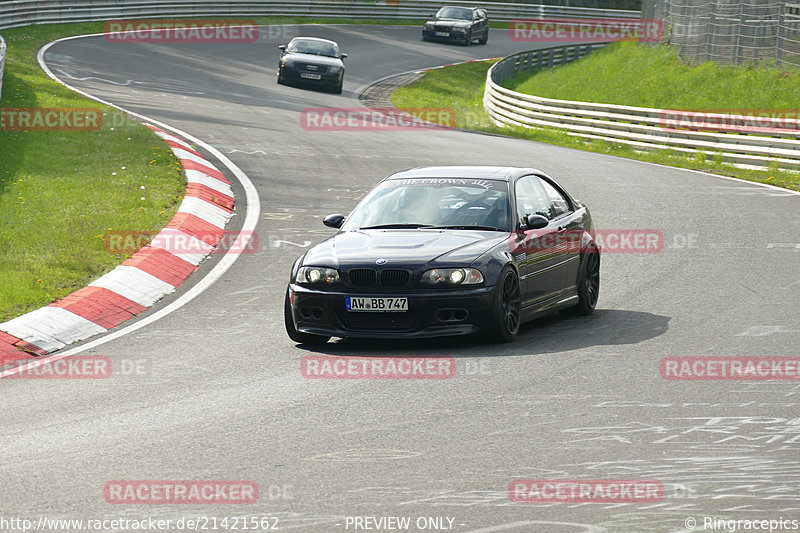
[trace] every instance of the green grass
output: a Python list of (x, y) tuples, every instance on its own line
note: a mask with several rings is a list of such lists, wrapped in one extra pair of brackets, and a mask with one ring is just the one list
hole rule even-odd
[(463, 64), (430, 71), (421, 79), (410, 85), (399, 87), (393, 91), (391, 99), (393, 104), (402, 109), (421, 108), (444, 108), (452, 111), (455, 117), (455, 123), (450, 125), (461, 128), (475, 129), (491, 127), (491, 122), (483, 107), (484, 82), (487, 70), (495, 61), (481, 61)]
[(179, 164), (165, 144), (149, 130), (114, 111), (75, 94), (49, 79), (34, 60), (39, 46), (60, 36), (97, 31), (103, 23), (54, 26), (34, 26), (3, 31), (8, 47), (0, 108), (99, 108), (105, 115), (101, 129), (94, 131), (0, 131), (0, 257), (0, 320), (5, 320), (52, 302), (74, 291), (115, 266), (126, 257), (105, 252), (102, 236), (109, 230), (160, 230), (176, 211), (184, 186), (184, 180)]
[[(670, 151), (639, 152), (625, 145), (599, 141), (590, 142), (556, 129), (512, 127), (498, 127), (493, 124), (484, 109), (482, 101), (487, 71), (494, 62), (488, 61), (453, 66), (428, 72), (423, 78), (408, 86), (397, 88), (392, 95), (392, 103), (403, 110), (424, 107), (442, 107), (452, 109), (456, 115), (455, 127), (512, 136), (600, 153), (610, 154), (633, 159), (702, 171), (770, 184), (800, 191), (800, 173), (777, 170), (777, 166), (766, 170), (752, 170), (742, 169), (702, 155), (692, 158)], [(559, 98), (580, 99), (573, 96), (559, 95)], [(586, 62), (593, 57), (596, 52), (582, 60)], [(569, 68), (570, 64), (552, 71)], [(583, 97), (584, 101), (593, 99)]]
[(533, 74), (523, 73), (505, 81), (504, 86), (519, 92), (552, 98), (665, 109), (725, 110), (730, 109), (796, 109), (800, 98), (800, 72), (780, 70), (769, 66), (720, 66), (711, 62), (693, 66), (683, 63), (672, 48), (666, 45), (647, 46), (629, 42), (618, 42), (593, 53), (582, 59), (558, 68), (542, 70)]

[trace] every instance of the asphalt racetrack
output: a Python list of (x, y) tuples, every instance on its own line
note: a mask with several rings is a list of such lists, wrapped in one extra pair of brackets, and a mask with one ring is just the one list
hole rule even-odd
[[(528, 141), (457, 131), (306, 131), (300, 113), (308, 107), (357, 107), (359, 91), (383, 76), (469, 59), (502, 56), (534, 45), (512, 42), (505, 31), (492, 30), (488, 45), (468, 47), (422, 42), (418, 27), (314, 25), (265, 28), (258, 42), (237, 44), (110, 43), (98, 36), (59, 42), (48, 50), (44, 61), (59, 79), (85, 92), (184, 131), (216, 148), (247, 174), (259, 196), (256, 253), (241, 255), (216, 282), (184, 306), (146, 326), (79, 353), (108, 356), (120, 372), (104, 380), (6, 380), (3, 384), (0, 509), (4, 518), (172, 520), (206, 518), (243, 517), (271, 517), (280, 531), (394, 531), (387, 517), (409, 517), (408, 531), (508, 532), (624, 532), (709, 531), (707, 519), (800, 520), (800, 383), (796, 380), (675, 380), (662, 378), (659, 361), (668, 356), (800, 356), (800, 196), (788, 191)], [(283, 329), (282, 305), (291, 264), (304, 249), (334, 232), (320, 223), (326, 213), (347, 213), (381, 177), (400, 169), (440, 164), (492, 164), (535, 167), (547, 172), (590, 207), (598, 229), (654, 229), (663, 235), (663, 249), (653, 253), (607, 253), (602, 256), (600, 301), (594, 316), (573, 318), (549, 317), (524, 326), (515, 343), (500, 346), (463, 338), (412, 342), (333, 342), (313, 352), (290, 341)], [(304, 355), (453, 357), (457, 370), (451, 379), (305, 380), (299, 369)], [(343, 95), (276, 85), (277, 45), (300, 33), (337, 40), (348, 55)], [(258, 501), (240, 504), (110, 503), (103, 489), (120, 480), (246, 480), (259, 484)], [(515, 480), (656, 480), (664, 493), (654, 501), (511, 502), (508, 484)], [(213, 255), (182, 289), (142, 315), (144, 320), (180, 297), (221, 259)], [(243, 187), (230, 175), (238, 201), (231, 229), (240, 227), (248, 211)]]

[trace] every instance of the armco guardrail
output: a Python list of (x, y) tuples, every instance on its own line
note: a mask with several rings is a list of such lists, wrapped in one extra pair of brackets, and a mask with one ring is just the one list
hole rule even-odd
[(800, 169), (800, 121), (798, 117), (788, 118), (765, 117), (756, 111), (752, 114), (733, 115), (703, 111), (668, 110), (552, 99), (521, 93), (504, 88), (500, 84), (519, 71), (557, 66), (587, 54), (591, 45), (578, 45), (523, 52), (507, 57), (495, 64), (487, 73), (484, 97), (484, 106), (493, 121), (500, 126), (513, 125), (534, 128), (554, 128), (564, 130), (571, 135), (629, 145), (642, 150), (669, 150), (691, 154), (701, 153), (740, 166), (763, 168), (775, 163), (782, 168)]
[[(444, 4), (441, 0), (401, 0), (380, 4), (350, 1), (341, 2), (308, 0), (238, 0), (229, 1), (193, 0), (44, 0), (35, 1), (13, 0), (0, 2), (0, 29), (44, 23), (79, 22), (95, 20), (170, 17), (183, 17), (278, 16), (362, 19), (417, 19), (426, 18)], [(507, 22), (516, 19), (565, 18), (575, 17), (588, 18), (620, 18), (639, 19), (642, 15), (638, 11), (579, 8), (531, 4), (499, 3), (487, 3), (468, 0), (457, 4), (486, 8), (491, 20)]]
[(2, 95), (2, 87), (4, 67), (5, 62), (6, 50), (6, 44), (2, 36), (0, 36), (0, 98)]
[(543, 68), (549, 68), (567, 63), (582, 57), (594, 50), (605, 46), (609, 43), (593, 43), (595, 44), (565, 45), (522, 52), (507, 57), (499, 61), (492, 67), (487, 75), (487, 89), (490, 79), (494, 80), (495, 84), (499, 84), (521, 71), (531, 71)]

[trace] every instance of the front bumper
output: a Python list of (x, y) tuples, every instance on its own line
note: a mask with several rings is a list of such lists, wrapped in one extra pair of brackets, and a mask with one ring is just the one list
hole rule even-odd
[[(296, 328), (299, 332), (325, 336), (348, 338), (418, 338), (473, 334), (484, 330), (488, 327), (494, 299), (494, 287), (478, 287), (473, 289), (425, 291), (411, 291), (384, 293), (362, 293), (319, 291), (291, 283), (289, 287), (292, 317)], [(345, 310), (345, 300), (346, 296), (369, 297), (408, 297), (408, 312), (354, 312)]]
[(343, 77), (343, 70), (336, 73), (320, 73), (320, 79), (313, 79), (300, 77), (302, 73), (310, 73), (306, 70), (298, 70), (291, 68), (283, 67), (281, 70), (282, 78), (285, 82), (297, 84), (322, 85), (322, 86), (335, 87), (339, 84)]
[(455, 32), (451, 30), (443, 33), (448, 33), (448, 35), (441, 35), (443, 32), (432, 29), (423, 29), (422, 32), (423, 38), (428, 40), (445, 41), (456, 41), (460, 42), (464, 40), (467, 32)]

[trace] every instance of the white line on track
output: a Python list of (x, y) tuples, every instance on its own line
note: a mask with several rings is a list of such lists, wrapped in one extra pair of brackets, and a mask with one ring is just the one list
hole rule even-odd
[(750, 181), (734, 177), (719, 175), (698, 170), (675, 167), (658, 163), (639, 161), (641, 163), (658, 167), (689, 172), (723, 179), (735, 181), (743, 185), (753, 185), (771, 189), (783, 193), (787, 193), (795, 195), (800, 195), (800, 191), (797, 191), (769, 184), (758, 182)]
[(541, 527), (536, 529), (539, 531), (545, 531), (544, 526), (551, 526), (556, 525), (574, 527), (576, 533), (602, 533), (607, 531), (605, 528), (588, 524), (573, 523), (567, 522), (555, 522), (539, 520), (526, 520), (491, 526), (466, 532), (467, 533), (491, 533), (499, 531), (503, 531), (513, 529), (520, 531), (530, 531), (529, 526), (536, 525)]

